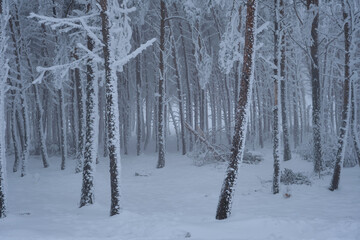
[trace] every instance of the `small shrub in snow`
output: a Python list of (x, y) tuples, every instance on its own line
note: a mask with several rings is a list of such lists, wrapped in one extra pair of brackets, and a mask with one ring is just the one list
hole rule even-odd
[(252, 153), (248, 151), (245, 151), (243, 158), (243, 163), (246, 164), (259, 164), (262, 160), (263, 162), (263, 157), (261, 155), (257, 155)]
[(300, 185), (304, 184), (307, 185), (311, 185), (311, 182), (308, 177), (301, 173), (295, 173), (290, 169), (285, 168), (281, 175), (280, 182), (286, 185), (296, 184)]

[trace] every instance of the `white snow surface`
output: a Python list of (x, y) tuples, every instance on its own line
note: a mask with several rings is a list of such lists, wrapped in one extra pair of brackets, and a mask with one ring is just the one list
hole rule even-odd
[[(332, 192), (328, 190), (331, 176), (318, 177), (312, 176), (313, 185), (309, 186), (303, 185), (281, 186), (281, 194), (275, 195), (271, 193), (272, 166), (273, 160), (270, 148), (260, 152), (264, 157), (264, 161), (257, 165), (243, 164), (240, 169), (237, 187), (233, 203), (232, 214), (229, 219), (220, 221), (215, 220), (215, 212), (222, 182), (227, 167), (225, 163), (211, 163), (199, 167), (189, 158), (176, 153), (167, 153), (166, 168), (156, 169), (157, 154), (151, 153), (137, 157), (133, 155), (122, 157), (122, 214), (109, 217), (110, 203), (109, 163), (107, 159), (100, 159), (95, 176), (95, 197), (96, 201), (95, 205), (78, 208), (81, 186), (81, 174), (74, 174), (76, 160), (68, 161), (66, 171), (60, 171), (60, 158), (51, 158), (49, 169), (41, 169), (41, 157), (33, 157), (29, 159), (28, 175), (22, 178), (11, 170), (12, 156), (8, 157), (8, 217), (0, 220), (0, 240), (44, 240), (60, 239), (73, 240), (79, 239), (96, 240), (104, 239), (129, 240), (165, 240), (187, 239), (220, 240), (234, 239), (239, 240), (256, 240), (260, 239), (271, 240), (307, 239), (332, 240), (360, 240), (360, 168), (343, 168), (339, 190)], [(282, 166), (307, 173), (311, 176), (313, 165), (294, 154), (293, 159), (288, 162), (283, 162)], [(284, 198), (285, 192), (291, 193), (291, 198)]]

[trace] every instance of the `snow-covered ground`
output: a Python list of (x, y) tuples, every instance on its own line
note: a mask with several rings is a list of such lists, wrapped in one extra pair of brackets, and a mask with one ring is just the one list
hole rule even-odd
[[(243, 240), (261, 239), (268, 240), (317, 239), (322, 240), (329, 239), (360, 239), (360, 168), (343, 169), (339, 191), (331, 192), (327, 189), (331, 177), (314, 178), (312, 186), (294, 185), (288, 188), (282, 185), (281, 194), (271, 195), (272, 163), (271, 151), (267, 150), (263, 152), (265, 160), (258, 165), (242, 165), (234, 201), (232, 214), (229, 219), (221, 221), (214, 220), (218, 197), (226, 168), (225, 164), (209, 164), (199, 167), (194, 164), (193, 160), (175, 153), (166, 154), (166, 165), (164, 169), (155, 169), (157, 157), (154, 153), (140, 156), (124, 156), (122, 160), (122, 212), (119, 216), (109, 217), (110, 203), (108, 160), (103, 159), (97, 166), (96, 179), (96, 204), (79, 209), (81, 182), (81, 174), (74, 174), (75, 161), (69, 160), (66, 171), (60, 171), (60, 159), (52, 157), (50, 169), (42, 169), (40, 158), (30, 158), (28, 176), (20, 178), (19, 173), (13, 174), (8, 163), (8, 217), (0, 221), (0, 240), (17, 239), (21, 240), (84, 239), (90, 240), (101, 239), (127, 240), (136, 239), (170, 240), (181, 239), (225, 240), (230, 239)], [(282, 165), (291, 168), (297, 171), (312, 172), (312, 164), (296, 157)], [(288, 191), (292, 197), (286, 198), (282, 195)]]

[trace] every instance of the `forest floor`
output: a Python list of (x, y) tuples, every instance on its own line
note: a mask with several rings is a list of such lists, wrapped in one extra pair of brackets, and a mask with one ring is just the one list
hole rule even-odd
[[(122, 160), (122, 212), (119, 216), (109, 217), (110, 195), (108, 160), (100, 159), (95, 176), (95, 189), (96, 201), (95, 205), (78, 208), (80, 196), (82, 174), (74, 174), (75, 161), (69, 159), (66, 170), (60, 171), (60, 158), (51, 158), (51, 166), (47, 169), (41, 168), (40, 158), (32, 157), (29, 162), (28, 175), (22, 178), (16, 173), (12, 173), (9, 158), (8, 169), (8, 217), (0, 221), (0, 239), (33, 240), (44, 240), (63, 239), (70, 240), (83, 239), (90, 240), (101, 239), (128, 240), (137, 239), (166, 240), (180, 239), (225, 240), (229, 239), (244, 240), (262, 239), (267, 240), (326, 239), (333, 240), (360, 239), (360, 170), (358, 166), (343, 170), (339, 191), (331, 192), (327, 189), (331, 176), (316, 177), (312, 176), (312, 185), (292, 185), (288, 187), (281, 184), (281, 194), (275, 195), (271, 194), (272, 164), (271, 149), (259, 152), (264, 155), (264, 161), (256, 165), (241, 165), (231, 218), (220, 221), (215, 220), (215, 213), (219, 194), (226, 168), (226, 163), (212, 163), (197, 167), (192, 159), (176, 153), (167, 153), (166, 158), (166, 166), (162, 169), (156, 169), (157, 154), (144, 154), (140, 156), (124, 156)], [(283, 163), (281, 166), (311, 174), (313, 165), (295, 156), (291, 161)], [(284, 193), (290, 193), (289, 199), (284, 197)]]

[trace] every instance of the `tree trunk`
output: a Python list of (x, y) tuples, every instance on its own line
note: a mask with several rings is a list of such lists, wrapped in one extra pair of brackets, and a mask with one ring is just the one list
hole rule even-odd
[(110, 164), (111, 199), (111, 204), (110, 215), (112, 216), (120, 213), (120, 165), (120, 139), (118, 119), (118, 103), (117, 80), (115, 75), (115, 69), (112, 69), (110, 61), (112, 54), (110, 50), (111, 45), (110, 34), (110, 25), (108, 13), (108, 0), (100, 0), (101, 11), (100, 16), (102, 20), (102, 33), (104, 46), (103, 47), (105, 65), (104, 66), (105, 70), (106, 92), (106, 107), (108, 134), (108, 141)]
[[(139, 156), (141, 152), (141, 143), (142, 129), (141, 122), (142, 124), (141, 118), (142, 120), (141, 113), (142, 112), (141, 105), (141, 58), (139, 54), (136, 58), (136, 126), (137, 142), (137, 146), (136, 150), (137, 156)], [(135, 41), (138, 47), (140, 46), (140, 33), (138, 28), (137, 26), (134, 32), (135, 37)]]
[(176, 83), (177, 89), (177, 93), (179, 108), (180, 125), (181, 129), (181, 135), (182, 151), (182, 155), (185, 155), (186, 153), (186, 147), (185, 130), (184, 121), (183, 103), (182, 90), (182, 86), (180, 77), (180, 73), (178, 67), (176, 47), (174, 39), (174, 37), (172, 37), (172, 48), (173, 62), (175, 70)]
[[(97, 98), (98, 90), (97, 81), (94, 77), (93, 60), (88, 58), (86, 67), (87, 71), (86, 96), (86, 116), (85, 139), (84, 164), (83, 165), (83, 178), (81, 195), (80, 206), (81, 207), (94, 203), (94, 182), (93, 184), (95, 166), (97, 155), (98, 146), (97, 145), (97, 137), (96, 133), (98, 128), (98, 103)], [(94, 42), (88, 35), (87, 40), (87, 47), (91, 52), (94, 47)]]
[[(183, 52), (184, 62), (184, 67), (186, 83), (187, 96), (186, 97), (186, 121), (191, 127), (193, 126), (192, 113), (192, 105), (191, 96), (192, 96), (189, 72), (188, 60), (186, 50), (185, 39), (181, 22), (179, 22), (178, 27), (179, 25), (179, 30), (180, 34), (181, 42), (182, 47), (181, 48)], [(189, 151), (191, 152), (193, 149), (193, 141), (192, 134), (188, 134), (189, 140)], [(174, 7), (176, 12), (177, 12), (177, 8), (176, 3), (174, 3)]]
[(5, 180), (6, 174), (6, 166), (5, 143), (5, 82), (7, 79), (8, 72), (5, 68), (7, 64), (6, 53), (5, 55), (6, 47), (5, 49), (7, 39), (6, 36), (6, 23), (8, 11), (3, 12), (3, 0), (0, 0), (0, 65), (3, 69), (0, 69), (0, 219), (6, 217), (6, 194), (5, 190), (6, 182), (5, 184), (6, 178)]
[(61, 84), (61, 88), (59, 90), (58, 88), (59, 107), (59, 111), (60, 131), (60, 140), (61, 160), (61, 170), (65, 170), (66, 161), (67, 155), (67, 150), (66, 131), (66, 127), (65, 110), (64, 93), (63, 84)]
[(343, 19), (345, 22), (344, 26), (345, 46), (345, 60), (344, 87), (342, 119), (339, 138), (338, 141), (338, 148), (336, 156), (335, 165), (331, 183), (329, 190), (333, 191), (338, 189), (339, 182), (340, 178), (341, 170), (344, 158), (349, 126), (348, 124), (350, 119), (349, 116), (352, 114), (349, 114), (350, 106), (351, 103), (350, 98), (350, 53), (350, 42), (351, 44), (350, 35), (350, 30), (348, 17), (348, 13), (346, 8), (344, 2), (342, 2), (343, 14)]
[(312, 124), (313, 130), (314, 152), (314, 171), (319, 174), (323, 168), (322, 154), (321, 139), (321, 121), (320, 117), (321, 113), (320, 88), (319, 66), (318, 47), (318, 36), (319, 16), (319, 12), (318, 8), (319, 4), (319, 0), (307, 0), (307, 7), (309, 11), (311, 5), (315, 5), (311, 7), (313, 7), (315, 12), (315, 16), (312, 23), (311, 30), (312, 45), (310, 46), (311, 64), (311, 74), (312, 96)]
[(352, 134), (355, 150), (359, 165), (360, 167), (360, 145), (357, 128), (357, 116), (356, 118), (357, 108), (355, 92), (356, 90), (354, 81), (352, 82), (351, 91), (351, 126)]
[(158, 102), (158, 149), (159, 147), (158, 157), (157, 168), (163, 168), (165, 165), (165, 154), (164, 131), (164, 112), (165, 84), (164, 79), (165, 71), (164, 67), (165, 41), (165, 25), (166, 11), (167, 13), (165, 2), (164, 0), (161, 0), (160, 3), (161, 18), (160, 25), (160, 44), (159, 69), (160, 73), (158, 95), (159, 93)]
[(281, 77), (282, 65), (279, 61), (281, 57), (281, 63), (282, 61), (282, 49), (280, 50), (282, 44), (279, 42), (283, 39), (279, 39), (281, 29), (279, 19), (280, 19), (279, 12), (279, 0), (275, 0), (274, 3), (275, 7), (274, 38), (274, 64), (276, 67), (274, 70), (274, 96), (273, 119), (273, 156), (274, 162), (273, 166), (274, 170), (273, 175), (273, 183), (272, 190), (273, 194), (279, 193), (280, 179), (280, 159), (279, 148), (280, 142), (279, 121), (279, 108), (280, 100), (279, 96), (280, 86), (279, 82)]
[(231, 205), (238, 173), (239, 164), (242, 162), (245, 144), (248, 115), (249, 107), (251, 100), (252, 85), (255, 65), (254, 67), (255, 52), (254, 48), (256, 44), (255, 42), (256, 36), (255, 37), (256, 23), (256, 0), (248, 0), (247, 5), (247, 12), (246, 23), (245, 40), (243, 66), (239, 99), (237, 107), (235, 129), (232, 143), (233, 145), (231, 151), (230, 162), (227, 171), (227, 175), (224, 181), (221, 192), (217, 209), (216, 218), (219, 220), (229, 218), (231, 211)]
[[(74, 72), (75, 78), (75, 83), (77, 99), (77, 103), (78, 123), (78, 139), (79, 143), (78, 147), (78, 151), (76, 155), (76, 166), (75, 171), (76, 173), (80, 173), (82, 171), (83, 165), (84, 152), (85, 128), (84, 128), (86, 124), (85, 124), (83, 100), (83, 88), (81, 82), (80, 68), (75, 68)], [(75, 59), (77, 58), (76, 56)]]
[[(281, 39), (279, 39), (281, 42), (281, 51), (280, 72), (280, 85), (281, 95), (280, 93), (281, 99), (281, 109), (282, 123), (283, 133), (284, 149), (284, 153), (283, 157), (284, 161), (287, 161), (291, 159), (291, 153), (289, 140), (288, 123), (287, 117), (286, 100), (285, 70), (285, 36), (284, 23), (280, 22), (279, 22), (281, 34)], [(283, 0), (280, 0), (280, 9), (279, 21), (284, 18), (284, 7)]]

